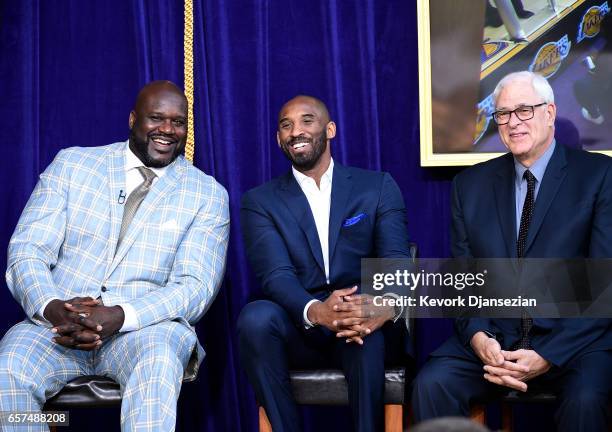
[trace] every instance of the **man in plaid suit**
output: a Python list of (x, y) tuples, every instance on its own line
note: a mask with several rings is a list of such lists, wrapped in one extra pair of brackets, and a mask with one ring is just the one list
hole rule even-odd
[[(130, 140), (101, 147), (63, 149), (42, 175), (21, 217), (10, 243), (6, 276), (8, 287), (27, 315), (27, 319), (11, 328), (0, 342), (0, 412), (39, 411), (47, 398), (59, 392), (68, 381), (83, 375), (100, 375), (110, 377), (119, 383), (122, 391), (121, 426), (124, 431), (174, 431), (176, 406), (182, 380), (194, 378), (204, 354), (192, 325), (202, 317), (214, 298), (223, 276), (229, 229), (228, 197), (225, 189), (214, 180), (188, 163), (182, 155), (187, 135), (187, 99), (175, 85), (164, 80), (148, 84), (141, 90), (129, 118)], [(28, 430), (46, 430), (46, 426), (29, 425)], [(9, 430), (13, 426), (5, 422), (1, 430)]]

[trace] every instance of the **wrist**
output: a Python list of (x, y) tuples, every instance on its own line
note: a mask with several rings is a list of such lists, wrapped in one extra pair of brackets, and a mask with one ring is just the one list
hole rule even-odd
[(470, 343), (471, 346), (475, 351), (479, 349), (489, 337), (484, 331), (477, 331), (472, 337)]
[(319, 315), (319, 307), (320, 309), (322, 303), (319, 301), (315, 301), (317, 302), (312, 303), (308, 309), (307, 312), (307, 317), (310, 322), (313, 326), (316, 326), (320, 324)]
[(63, 309), (63, 307), (64, 301), (58, 299), (54, 299), (49, 302), (45, 308), (43, 314), (43, 318), (50, 322), (54, 325), (55, 317), (56, 314), (54, 310)]
[(110, 308), (112, 312), (112, 321), (114, 325), (113, 332), (113, 334), (119, 331), (123, 325), (125, 319), (125, 315), (124, 311), (122, 307), (118, 305), (117, 305)]

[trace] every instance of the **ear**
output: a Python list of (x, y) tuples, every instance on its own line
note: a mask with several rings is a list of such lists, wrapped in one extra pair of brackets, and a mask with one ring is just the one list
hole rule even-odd
[(136, 115), (134, 111), (131, 111), (129, 115), (129, 129), (131, 130), (133, 127), (136, 119)]
[(276, 135), (277, 143), (280, 149), (281, 145), (281, 142), (279, 132), (277, 131)]
[(336, 125), (333, 121), (329, 121), (326, 126), (327, 138), (328, 140), (334, 138), (336, 134)]
[(548, 115), (547, 121), (547, 125), (550, 126), (554, 126), (556, 115), (556, 105), (553, 103), (551, 103), (547, 105), (547, 117)]

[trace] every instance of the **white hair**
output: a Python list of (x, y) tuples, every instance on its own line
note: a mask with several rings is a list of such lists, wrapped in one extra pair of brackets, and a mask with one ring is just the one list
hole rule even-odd
[(538, 74), (528, 71), (521, 71), (508, 74), (501, 79), (495, 88), (493, 94), (493, 98), (496, 104), (499, 96), (504, 87), (511, 83), (519, 81), (529, 81), (536, 93), (547, 103), (554, 103), (554, 94), (552, 89), (546, 78), (545, 78)]

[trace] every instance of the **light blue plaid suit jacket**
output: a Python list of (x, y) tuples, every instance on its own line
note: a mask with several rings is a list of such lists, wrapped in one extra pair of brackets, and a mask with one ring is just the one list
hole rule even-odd
[[(10, 241), (6, 276), (9, 289), (31, 320), (44, 325), (37, 313), (46, 301), (54, 298), (69, 299), (78, 296), (101, 297), (106, 306), (130, 303), (137, 313), (138, 329), (168, 320), (179, 321), (189, 327), (201, 318), (215, 297), (223, 277), (229, 232), (228, 192), (211, 177), (203, 173), (180, 156), (169, 167), (168, 171), (153, 186), (138, 210), (118, 250), (116, 248), (124, 207), (117, 201), (121, 190), (125, 190), (125, 141), (101, 147), (63, 149), (44, 172), (26, 206)], [(184, 375), (186, 379), (193, 378), (204, 355), (202, 347), (198, 343), (197, 360)]]

